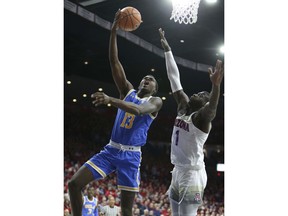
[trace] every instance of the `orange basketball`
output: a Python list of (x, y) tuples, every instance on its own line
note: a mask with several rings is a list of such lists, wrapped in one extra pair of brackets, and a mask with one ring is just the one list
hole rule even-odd
[(124, 30), (125, 31), (133, 31), (137, 29), (140, 25), (142, 21), (141, 19), (141, 15), (139, 11), (135, 8), (130, 6), (123, 8), (120, 15), (118, 24), (120, 29)]

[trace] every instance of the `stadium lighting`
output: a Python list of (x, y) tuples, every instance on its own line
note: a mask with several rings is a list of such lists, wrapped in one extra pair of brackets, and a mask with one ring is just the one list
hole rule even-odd
[(182, 3), (180, 4), (185, 3), (186, 3), (190, 1), (191, 0), (172, 0), (172, 2)]
[(71, 84), (71, 81), (67, 81), (67, 84)]
[(219, 50), (221, 54), (222, 52), (224, 55), (224, 46), (221, 46)]
[(216, 0), (206, 0), (206, 2), (210, 4), (215, 3), (218, 1)]
[(217, 171), (220, 172), (224, 172), (224, 167), (225, 169), (224, 164), (220, 164), (219, 162), (217, 165)]

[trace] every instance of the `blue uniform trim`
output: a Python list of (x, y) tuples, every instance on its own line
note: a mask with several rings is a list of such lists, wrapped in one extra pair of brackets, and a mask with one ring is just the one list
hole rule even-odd
[(139, 187), (135, 188), (136, 187), (132, 188), (134, 187), (130, 187), (119, 185), (118, 184), (118, 189), (121, 190), (129, 191), (134, 192), (139, 192)]
[(131, 94), (131, 92), (136, 91), (134, 89), (130, 89), (128, 93), (126, 95), (123, 100), (125, 101), (129, 94)]
[(106, 176), (105, 172), (98, 167), (91, 161), (87, 161), (86, 163), (88, 164), (95, 170), (104, 178), (106, 177)]

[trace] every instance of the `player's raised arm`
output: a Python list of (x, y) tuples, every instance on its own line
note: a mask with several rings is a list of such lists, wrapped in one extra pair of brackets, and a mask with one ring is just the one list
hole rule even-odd
[(184, 93), (180, 80), (180, 76), (178, 68), (173, 56), (171, 49), (164, 35), (166, 33), (160, 28), (159, 30), (161, 41), (162, 46), (164, 50), (165, 59), (167, 72), (168, 77), (172, 91), (174, 97), (178, 105), (178, 111), (184, 106), (186, 106), (189, 100), (188, 96)]
[(208, 70), (210, 78), (212, 85), (212, 89), (211, 89), (209, 102), (199, 111), (201, 118), (206, 122), (210, 122), (215, 118), (218, 104), (220, 93), (220, 88), (221, 84), (224, 74), (224, 69), (222, 63), (222, 61), (218, 60), (217, 59), (216, 65), (214, 71), (210, 67)]
[(162, 100), (158, 97), (153, 97), (147, 102), (143, 103), (139, 105), (132, 102), (129, 102), (125, 101), (112, 97), (109, 96), (102, 92), (97, 92), (91, 95), (91, 97), (95, 99), (92, 103), (96, 106), (103, 104), (106, 104), (111, 103), (111, 105), (130, 113), (136, 115), (140, 115), (145, 114), (158, 112), (162, 106)]
[(112, 72), (112, 76), (120, 94), (120, 99), (123, 99), (129, 91), (129, 90), (133, 88), (132, 84), (126, 79), (125, 71), (124, 70), (120, 61), (119, 60), (118, 56), (117, 39), (117, 34), (116, 32), (118, 28), (118, 20), (121, 12), (119, 8), (115, 16), (110, 35), (109, 50), (109, 57), (110, 65)]

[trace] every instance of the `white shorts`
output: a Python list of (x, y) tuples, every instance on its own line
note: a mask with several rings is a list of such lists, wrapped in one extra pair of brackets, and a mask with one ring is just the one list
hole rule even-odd
[(186, 203), (195, 204), (202, 204), (204, 190), (206, 186), (207, 182), (207, 176), (205, 168), (203, 168), (199, 170), (193, 170), (185, 168), (174, 167), (174, 168), (171, 173), (172, 173), (172, 177), (171, 184), (167, 192), (169, 196), (169, 198), (173, 200), (179, 204), (184, 200)]

